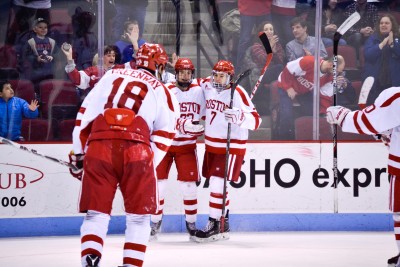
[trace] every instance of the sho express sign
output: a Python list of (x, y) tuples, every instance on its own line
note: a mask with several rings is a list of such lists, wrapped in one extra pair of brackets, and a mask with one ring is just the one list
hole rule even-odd
[[(230, 207), (234, 213), (266, 213), (277, 212), (281, 213), (316, 212), (333, 212), (334, 200), (332, 161), (332, 144), (306, 143), (258, 143), (249, 144), (239, 181), (235, 183), (230, 183), (229, 196), (232, 200)], [(339, 184), (338, 189), (339, 203), (339, 212), (388, 212), (388, 189), (389, 185), (386, 171), (387, 165), (387, 149), (382, 143), (340, 143), (338, 164), (339, 172)], [(166, 212), (178, 214), (182, 213), (181, 198), (176, 180), (176, 171), (173, 167), (168, 180), (169, 185), (164, 208)], [(208, 213), (208, 207), (209, 189), (206, 180), (202, 179), (198, 192), (199, 213)], [(205, 147), (201, 145), (198, 148), (198, 156), (201, 163)]]

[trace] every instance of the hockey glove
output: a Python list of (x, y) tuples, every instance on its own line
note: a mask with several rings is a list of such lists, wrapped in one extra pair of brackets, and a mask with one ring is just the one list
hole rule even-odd
[(331, 124), (337, 124), (342, 127), (344, 119), (351, 110), (341, 106), (332, 106), (327, 109), (327, 122)]
[(69, 162), (78, 168), (78, 170), (75, 170), (71, 168), (69, 168), (71, 175), (79, 180), (83, 179), (82, 178), (83, 172), (83, 162), (85, 154), (77, 154), (75, 155), (72, 150), (71, 153), (69, 155)]
[(183, 119), (179, 118), (177, 123), (177, 127), (178, 131), (182, 134), (186, 134), (194, 136), (200, 136), (204, 134), (204, 126), (198, 123), (200, 122), (196, 121), (195, 121), (187, 119)]
[(225, 119), (227, 122), (239, 125), (245, 120), (245, 117), (243, 111), (237, 108), (233, 107), (232, 109), (226, 108), (223, 112), (225, 116)]

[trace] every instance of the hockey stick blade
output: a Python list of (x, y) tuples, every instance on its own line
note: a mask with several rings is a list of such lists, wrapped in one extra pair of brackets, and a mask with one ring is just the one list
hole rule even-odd
[(252, 100), (256, 92), (257, 91), (263, 77), (269, 65), (272, 60), (273, 56), (273, 52), (268, 38), (265, 32), (260, 32), (259, 35), (260, 40), (262, 43), (267, 54), (267, 57), (266, 62), (261, 72), (260, 76), (257, 81), (251, 93), (250, 98)]
[(230, 104), (229, 107), (232, 108), (233, 102), (234, 91), (235, 91), (237, 86), (243, 78), (247, 77), (250, 74), (251, 70), (252, 69), (247, 69), (247, 70), (239, 74), (236, 80), (232, 83)]
[(374, 84), (374, 77), (370, 76), (368, 77), (367, 77), (363, 83), (361, 88), (359, 97), (358, 104), (361, 109), (364, 109), (366, 106), (368, 96), (370, 91)]
[(49, 156), (42, 154), (35, 150), (21, 145), (8, 139), (1, 137), (0, 138), (0, 142), (11, 146), (17, 149), (19, 149), (30, 153), (40, 157), (45, 158), (52, 161), (60, 164), (69, 168), (73, 169), (74, 171), (78, 171), (79, 169), (74, 165), (70, 163), (63, 160), (59, 159)]
[(340, 26), (337, 30), (337, 34), (338, 32), (341, 36), (343, 35), (356, 23), (361, 19), (360, 14), (357, 12), (355, 12), (345, 20)]

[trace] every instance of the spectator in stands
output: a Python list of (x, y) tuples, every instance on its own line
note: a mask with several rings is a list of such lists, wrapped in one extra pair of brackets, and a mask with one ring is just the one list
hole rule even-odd
[(85, 10), (84, 8), (89, 8), (86, 6), (78, 6), (75, 10), (71, 18), (73, 31), (74, 32), (72, 45), (74, 48), (74, 55), (73, 55), (77, 69), (82, 70), (92, 66), (92, 61), (94, 56), (97, 52), (98, 48), (98, 40), (93, 30), (96, 19), (95, 15), (90, 11)]
[(373, 34), (375, 25), (378, 21), (379, 17), (378, 14), (378, 10), (376, 6), (371, 3), (367, 3), (367, 0), (357, 0), (357, 1), (347, 6), (345, 10), (345, 19), (352, 15), (356, 11), (360, 13), (361, 19), (354, 25), (349, 29), (345, 35), (345, 37), (348, 43), (356, 48), (357, 52), (362, 45), (363, 45), (367, 38)]
[[(278, 78), (279, 108), (276, 124), (274, 127), (276, 131), (274, 139), (286, 140), (290, 140), (294, 139), (294, 123), (295, 115), (293, 109), (293, 100), (297, 100), (300, 105), (299, 110), (299, 116), (312, 116), (313, 112), (313, 107), (314, 73), (314, 66), (315, 60), (314, 56), (304, 56), (288, 63)], [(332, 59), (326, 60), (320, 58), (320, 73), (321, 71), (319, 92), (320, 100), (320, 113), (325, 115), (327, 107), (332, 106), (333, 86), (332, 81), (333, 63)], [(341, 74), (345, 66), (345, 62), (343, 57), (339, 55), (337, 71), (339, 74), (337, 78), (338, 87), (347, 87), (347, 82)]]
[(56, 43), (54, 39), (47, 37), (49, 22), (43, 18), (38, 18), (34, 24), (33, 31), (35, 32), (35, 36), (34, 36), (28, 40), (23, 49), (23, 67), (22, 71), (24, 78), (32, 81), (34, 85), (36, 93), (39, 95), (39, 83), (44, 80), (48, 79), (52, 79), (54, 77), (53, 70), (53, 57), (54, 51), (56, 47)]
[(120, 40), (115, 43), (119, 50), (119, 52), (121, 56), (121, 61), (117, 63), (123, 63), (121, 64), (128, 62), (132, 60), (139, 49), (145, 42), (145, 40), (139, 38), (140, 33), (139, 32), (139, 26), (137, 21), (135, 20), (131, 20), (133, 21), (126, 21), (124, 25), (124, 31), (122, 35)]
[(265, 32), (269, 40), (272, 49), (273, 57), (271, 62), (263, 77), (261, 84), (271, 83), (277, 79), (283, 68), (285, 63), (285, 54), (281, 44), (280, 43), (280, 39), (274, 30), (274, 25), (270, 22), (266, 21), (259, 25), (257, 31), (254, 35), (254, 44), (247, 49), (244, 60), (245, 69), (251, 68), (252, 70), (250, 77), (251, 87), (253, 87), (258, 79), (264, 66), (266, 62), (267, 56), (265, 49), (260, 40), (258, 34), (260, 32)]
[(291, 40), (292, 36), (290, 24), (291, 20), (296, 17), (296, 0), (272, 0), (272, 20), (275, 29), (279, 34), (280, 39), (280, 43), (284, 46)]
[(30, 104), (23, 99), (14, 96), (14, 91), (11, 86), (9, 82), (5, 80), (1, 80), (0, 83), (0, 136), (14, 141), (23, 141), (23, 137), (21, 135), (22, 117), (33, 119), (38, 117), (38, 109), (39, 105), (37, 100), (32, 100)]
[[(316, 38), (308, 35), (307, 30), (307, 24), (305, 20), (299, 17), (295, 17), (291, 22), (291, 26), (293, 35), (295, 39), (289, 42), (286, 46), (286, 53), (287, 61), (289, 62), (299, 58), (305, 56), (315, 55), (315, 48)], [(321, 41), (320, 48), (320, 57), (324, 58), (328, 56), (324, 45)]]
[[(333, 45), (333, 36), (337, 29), (342, 24), (345, 19), (343, 14), (343, 10), (337, 7), (337, 0), (323, 0), (322, 27), (322, 40), (326, 48)], [(346, 45), (347, 43), (343, 37), (339, 41), (339, 45)]]
[(50, 21), (50, 16), (51, 0), (32, 1), (20, 0), (12, 0), (11, 8), (15, 16), (10, 16), (9, 27), (7, 31), (6, 39), (5, 43), (8, 44), (13, 45), (23, 41), (29, 39), (29, 38), (24, 39), (22, 36), (29, 32), (32, 24), (35, 19), (39, 18), (43, 18), (48, 21)]
[(239, 73), (243, 62), (243, 58), (247, 48), (251, 45), (253, 28), (258, 26), (264, 21), (271, 21), (271, 8), (272, 0), (238, 0), (238, 7), (240, 14), (240, 32), (238, 48), (237, 55), (237, 59), (234, 63), (237, 73)]
[(375, 77), (375, 83), (369, 94), (367, 104), (372, 104), (380, 93), (385, 89), (394, 86), (400, 86), (400, 77), (399, 73), (400, 65), (400, 58), (399, 27), (395, 18), (389, 14), (385, 14), (381, 16), (373, 34), (368, 39), (365, 44), (364, 49), (365, 64), (363, 72), (363, 78), (370, 76)]
[(87, 68), (83, 70), (79, 71), (76, 67), (73, 57), (73, 50), (71, 46), (67, 51), (65, 46), (63, 45), (61, 49), (66, 56), (67, 60), (67, 64), (65, 70), (69, 77), (72, 82), (76, 85), (79, 90), (79, 95), (81, 102), (88, 93), (95, 85), (106, 71), (113, 68), (136, 68), (136, 64), (134, 60), (131, 61), (124, 64), (115, 64), (116, 56), (119, 51), (116, 46), (107, 46), (104, 48), (103, 65), (102, 69), (103, 73), (100, 73), (99, 67), (97, 65), (97, 60), (95, 55), (93, 62), (93, 66)]
[(130, 20), (134, 19), (138, 21), (139, 29), (139, 39), (141, 38), (144, 31), (145, 19), (146, 13), (146, 9), (148, 5), (148, 0), (134, 0), (136, 1), (128, 0), (114, 0), (116, 10), (116, 14), (112, 23), (112, 32), (114, 36), (114, 42), (120, 39), (120, 35), (124, 30), (124, 22)]

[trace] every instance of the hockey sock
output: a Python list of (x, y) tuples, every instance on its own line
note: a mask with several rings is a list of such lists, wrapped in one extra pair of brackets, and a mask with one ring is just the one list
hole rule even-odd
[(400, 251), (400, 213), (396, 212), (394, 213), (393, 214), (394, 226), (394, 230), (395, 238), (399, 253)]
[(191, 223), (195, 223), (197, 218), (197, 187), (195, 182), (185, 182), (179, 181), (180, 188), (183, 195), (183, 201), (185, 212), (185, 218), (187, 222)]
[[(209, 185), (210, 183), (210, 190), (209, 211), (209, 216), (212, 218), (219, 220), (221, 216), (222, 212), (223, 194), (223, 190), (224, 182), (223, 178), (212, 176), (211, 175)], [(227, 190), (226, 194), (227, 198), (226, 205), (227, 208), (229, 205), (228, 192)]]
[(99, 256), (101, 259), (104, 241), (107, 233), (110, 215), (95, 211), (89, 210), (86, 215), (84, 219), (83, 223), (81, 227), (81, 258), (82, 266), (86, 266), (87, 262), (86, 260), (86, 256), (91, 254)]
[(123, 262), (124, 266), (136, 266), (141, 267), (143, 264), (145, 254), (149, 239), (150, 227), (150, 215), (140, 215), (127, 213), (126, 217), (126, 221), (127, 227), (125, 233), (125, 240), (123, 256)]
[(154, 223), (158, 223), (162, 219), (164, 203), (165, 195), (167, 184), (168, 179), (159, 179), (157, 182), (159, 197), (159, 208), (156, 214), (151, 215), (151, 221)]

